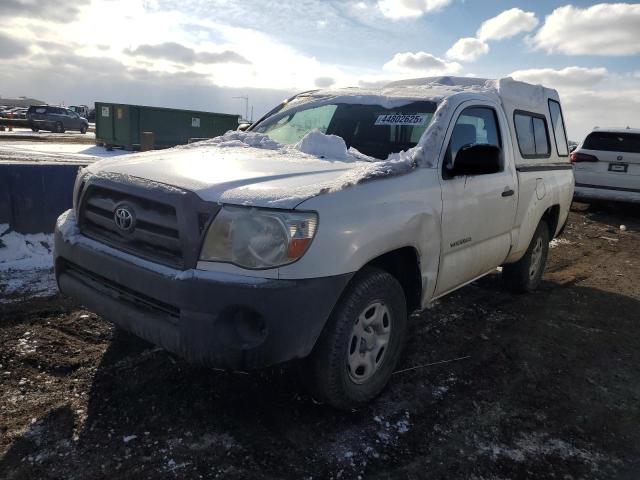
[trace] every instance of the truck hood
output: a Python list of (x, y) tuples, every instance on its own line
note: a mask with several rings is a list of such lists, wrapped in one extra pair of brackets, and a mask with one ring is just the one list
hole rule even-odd
[(193, 191), (205, 201), (266, 207), (293, 208), (303, 201), (325, 191), (334, 190), (353, 176), (352, 172), (367, 166), (370, 162), (350, 161), (333, 161), (295, 151), (269, 150), (247, 147), (227, 147), (190, 145), (167, 150), (135, 154), (126, 158), (120, 157), (102, 160), (89, 166), (86, 171), (93, 174), (117, 174), (145, 179)]

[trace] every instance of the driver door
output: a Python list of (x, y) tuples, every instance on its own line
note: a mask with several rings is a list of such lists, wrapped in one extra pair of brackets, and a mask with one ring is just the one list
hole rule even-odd
[[(439, 272), (435, 295), (440, 296), (478, 277), (503, 263), (510, 251), (512, 242), (511, 235), (517, 207), (516, 176), (512, 162), (507, 162), (506, 157), (511, 154), (505, 115), (488, 105), (474, 105), (463, 109), (456, 118), (442, 167), (442, 246)], [(491, 144), (503, 149), (502, 164), (499, 172), (486, 174), (455, 176), (448, 174), (449, 167), (455, 164), (456, 155), (462, 147), (475, 144)]]

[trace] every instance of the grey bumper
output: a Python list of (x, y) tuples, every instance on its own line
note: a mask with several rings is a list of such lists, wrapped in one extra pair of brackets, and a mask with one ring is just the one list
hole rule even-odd
[[(81, 235), (67, 224), (62, 228), (56, 227), (54, 252), (56, 276), (61, 292), (72, 297), (107, 320), (140, 337), (199, 364), (234, 369), (253, 369), (307, 356), (311, 351), (339, 297), (353, 274), (302, 280), (273, 280), (194, 270), (181, 271), (157, 265), (108, 247)], [(66, 222), (75, 221), (69, 217)]]

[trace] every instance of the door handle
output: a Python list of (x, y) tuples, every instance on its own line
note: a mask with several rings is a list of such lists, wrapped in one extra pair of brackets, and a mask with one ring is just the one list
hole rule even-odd
[(515, 192), (514, 190), (508, 187), (502, 192), (501, 196), (504, 197), (506, 197), (513, 196)]

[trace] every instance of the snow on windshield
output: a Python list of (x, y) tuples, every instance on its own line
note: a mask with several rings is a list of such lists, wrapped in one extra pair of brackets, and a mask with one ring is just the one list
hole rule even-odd
[[(329, 103), (305, 103), (301, 106), (274, 113), (254, 126), (250, 131), (266, 134), (277, 142), (288, 145), (298, 144), (309, 132), (316, 131), (331, 136), (341, 137), (348, 147), (352, 147), (365, 155), (382, 160), (386, 159), (392, 154), (408, 150), (416, 146), (429, 124), (437, 107), (436, 102), (414, 100), (406, 104), (388, 108), (378, 104), (363, 104), (340, 101)], [(378, 103), (387, 103), (380, 99)]]
[[(316, 128), (310, 129), (294, 143), (284, 144), (264, 133), (229, 131), (223, 136), (177, 148), (197, 148), (201, 146), (255, 148), (277, 151), (290, 160), (302, 155), (319, 160), (349, 162), (353, 166), (328, 185), (311, 185), (294, 195), (301, 200), (323, 193), (340, 190), (349, 186), (375, 179), (409, 173), (417, 168), (434, 168), (437, 164), (441, 144), (444, 140), (449, 122), (457, 105), (466, 100), (482, 98), (490, 98), (500, 103), (496, 81), (488, 81), (483, 85), (458, 85), (424, 84), (392, 90), (388, 89), (371, 93), (354, 93), (348, 90), (310, 94), (294, 101), (272, 114), (276, 116), (286, 111), (306, 107), (345, 104), (383, 107), (386, 111), (375, 117), (374, 122), (428, 124), (412, 146), (408, 145), (406, 149), (392, 150), (386, 155), (375, 158), (353, 147), (347, 149), (347, 143), (340, 135), (328, 134)], [(393, 111), (417, 102), (431, 102), (435, 107), (426, 122), (423, 118), (387, 118), (382, 116), (397, 113), (419, 115), (420, 111)], [(283, 199), (278, 196), (287, 192), (273, 192), (274, 197), (271, 201), (275, 206)], [(246, 198), (246, 203), (251, 203), (251, 198)], [(457, 101), (451, 101), (454, 94)]]

